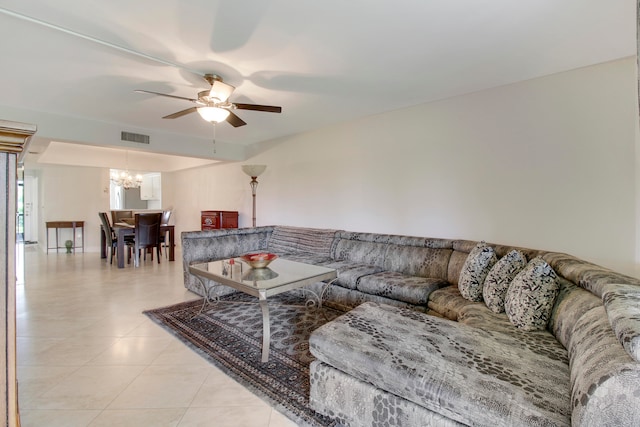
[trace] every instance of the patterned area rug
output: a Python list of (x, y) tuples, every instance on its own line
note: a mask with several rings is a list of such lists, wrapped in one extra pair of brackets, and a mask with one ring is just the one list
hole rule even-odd
[(240, 293), (220, 297), (222, 302), (208, 305), (202, 314), (195, 317), (202, 305), (202, 299), (146, 311), (144, 313), (216, 366), (260, 397), (300, 426), (335, 426), (337, 422), (312, 410), (309, 406), (309, 365), (314, 359), (308, 349), (308, 339), (311, 332), (323, 324), (343, 313), (325, 306), (321, 309), (304, 307), (304, 299), (292, 291), (269, 299), (269, 313), (271, 321), (271, 341), (269, 362), (261, 363), (262, 337), (262, 314), (256, 298)]

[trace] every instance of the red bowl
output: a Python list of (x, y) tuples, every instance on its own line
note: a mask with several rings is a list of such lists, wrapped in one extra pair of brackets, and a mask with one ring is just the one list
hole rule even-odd
[(275, 254), (271, 253), (260, 252), (262, 253), (252, 253), (246, 254), (241, 256), (240, 259), (248, 264), (253, 268), (264, 268), (268, 266), (270, 262), (279, 257)]

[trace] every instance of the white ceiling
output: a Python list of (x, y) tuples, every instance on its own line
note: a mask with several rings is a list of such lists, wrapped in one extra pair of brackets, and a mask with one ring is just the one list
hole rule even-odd
[[(129, 146), (119, 141), (120, 129), (151, 135), (153, 151), (190, 156), (243, 161), (244, 146), (396, 109), (629, 56), (636, 55), (636, 0), (365, 0), (246, 0), (242, 1), (186, 0), (0, 0), (0, 118), (37, 123), (39, 139), (47, 144), (50, 139), (106, 146)], [(209, 86), (200, 75), (214, 72), (236, 87), (231, 101), (283, 106), (282, 114), (236, 110), (247, 125), (236, 129), (224, 122), (216, 127), (217, 154), (212, 153), (213, 127), (194, 113), (171, 121), (161, 117), (192, 106), (188, 101), (135, 93), (137, 88), (191, 98)]]

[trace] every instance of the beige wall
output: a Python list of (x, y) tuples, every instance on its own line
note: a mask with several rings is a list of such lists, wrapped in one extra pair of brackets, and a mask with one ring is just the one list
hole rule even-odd
[[(272, 142), (272, 148), (244, 162), (269, 165), (258, 186), (258, 225), (281, 224), (378, 232), (482, 240), (566, 252), (630, 274), (636, 273), (636, 151), (637, 101), (635, 57), (392, 112)], [(177, 231), (199, 229), (199, 210), (210, 209), (239, 210), (241, 227), (251, 225), (251, 198), (248, 180), (237, 163), (196, 169), (169, 174), (163, 194), (164, 203), (175, 207)]]
[[(99, 233), (100, 221), (97, 212), (110, 210), (108, 186), (109, 169), (89, 167), (61, 166), (47, 166), (25, 165), (25, 174), (30, 174), (38, 176), (39, 190), (39, 201), (38, 212), (39, 218), (38, 233), (41, 250), (46, 251), (46, 233), (45, 222), (50, 221), (85, 221), (85, 252), (99, 252), (100, 237)], [(72, 231), (68, 229), (59, 229), (59, 245), (64, 247), (64, 241), (72, 238)], [(54, 230), (50, 229), (50, 246), (55, 246), (55, 237)], [(77, 245), (81, 244), (79, 232), (77, 236)]]
[[(258, 225), (281, 224), (415, 235), (482, 240), (566, 252), (636, 276), (637, 241), (638, 173), (636, 148), (637, 132), (636, 66), (634, 58), (612, 62), (374, 116), (328, 128), (269, 142), (269, 148), (245, 162), (269, 165), (258, 186)], [(209, 209), (239, 210), (241, 226), (251, 226), (251, 197), (248, 177), (242, 173), (238, 163), (205, 167), (163, 175), (163, 207), (172, 207), (176, 232), (199, 229), (199, 211)], [(107, 169), (57, 166), (37, 167), (41, 178), (41, 240), (44, 246), (44, 221), (75, 218), (87, 221), (87, 251), (98, 251), (98, 211), (109, 209)]]

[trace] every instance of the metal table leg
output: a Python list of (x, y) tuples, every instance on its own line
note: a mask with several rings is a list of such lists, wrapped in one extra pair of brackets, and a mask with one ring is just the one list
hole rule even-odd
[(270, 341), (270, 324), (268, 303), (266, 299), (260, 298), (260, 306), (262, 311), (263, 321), (263, 333), (262, 356), (262, 363), (268, 362), (269, 357)]

